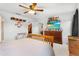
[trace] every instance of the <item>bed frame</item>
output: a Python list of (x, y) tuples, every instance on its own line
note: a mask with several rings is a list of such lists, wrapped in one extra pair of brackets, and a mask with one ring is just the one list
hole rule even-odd
[[(49, 42), (49, 44), (51, 44), (51, 46), (53, 47), (53, 42), (54, 42), (54, 36), (41, 35), (41, 34), (28, 34), (28, 37), (35, 38), (39, 40), (41, 40), (42, 39), (43, 41)], [(41, 38), (41, 39), (40, 38)]]

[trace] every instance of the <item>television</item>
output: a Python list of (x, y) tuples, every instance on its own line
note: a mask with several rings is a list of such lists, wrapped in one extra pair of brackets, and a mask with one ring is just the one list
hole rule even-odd
[(48, 22), (48, 30), (60, 30), (60, 20), (56, 20)]

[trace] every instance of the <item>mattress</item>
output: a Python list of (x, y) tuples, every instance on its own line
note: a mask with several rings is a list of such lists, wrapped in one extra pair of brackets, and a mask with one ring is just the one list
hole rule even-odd
[(7, 41), (0, 43), (0, 55), (5, 56), (54, 56), (55, 55), (53, 50), (54, 49), (50, 46), (51, 45), (46, 42), (33, 39), (29, 38), (26, 38), (17, 40)]

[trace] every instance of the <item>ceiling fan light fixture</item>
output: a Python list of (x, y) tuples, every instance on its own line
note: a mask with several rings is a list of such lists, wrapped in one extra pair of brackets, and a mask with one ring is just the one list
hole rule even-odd
[(34, 14), (36, 12), (32, 10), (31, 10), (27, 13)]

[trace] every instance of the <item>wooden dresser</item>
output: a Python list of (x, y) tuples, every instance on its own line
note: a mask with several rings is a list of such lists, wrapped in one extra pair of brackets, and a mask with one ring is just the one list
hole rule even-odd
[(69, 43), (69, 55), (72, 56), (79, 56), (79, 37), (68, 36), (70, 37), (68, 37)]
[(62, 44), (62, 31), (44, 31), (44, 35), (53, 36), (54, 36), (54, 41), (55, 43), (59, 43)]

